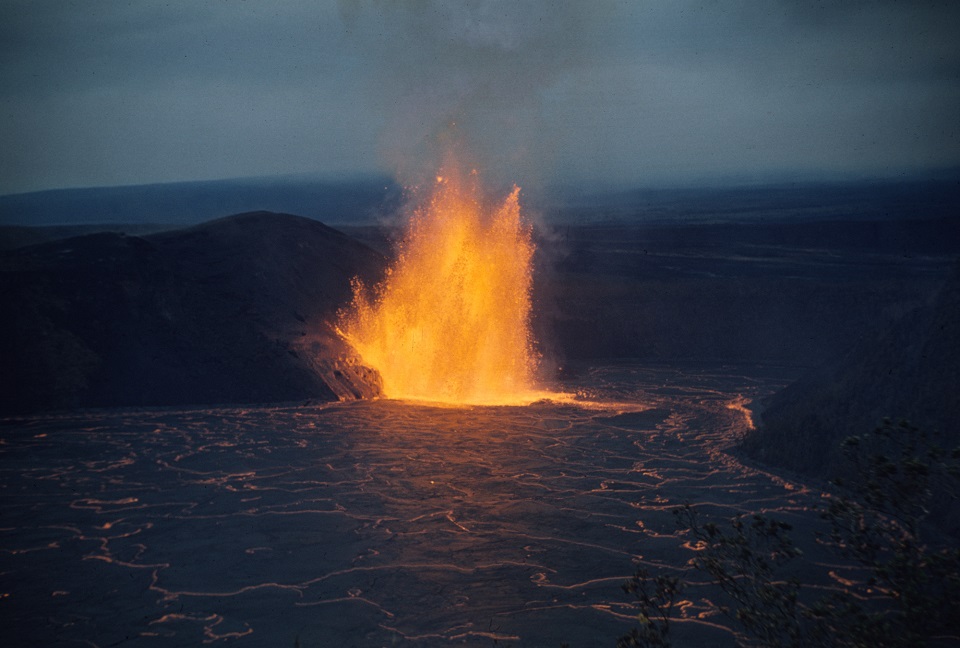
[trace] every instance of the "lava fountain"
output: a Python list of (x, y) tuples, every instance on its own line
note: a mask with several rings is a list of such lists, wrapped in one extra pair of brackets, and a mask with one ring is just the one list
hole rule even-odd
[(506, 405), (528, 403), (550, 395), (537, 389), (535, 378), (539, 360), (530, 328), (533, 243), (531, 226), (522, 219), (517, 186), (499, 205), (484, 198), (476, 171), (465, 177), (456, 173), (437, 177), (428, 200), (412, 214), (398, 248), (397, 255), (381, 283), (371, 289), (355, 278), (352, 304), (340, 314), (338, 329), (366, 364), (379, 372), (385, 397), (458, 404)]

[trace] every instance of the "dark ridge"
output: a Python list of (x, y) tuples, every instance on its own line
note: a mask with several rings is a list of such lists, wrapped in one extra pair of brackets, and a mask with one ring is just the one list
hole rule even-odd
[(135, 224), (109, 223), (100, 223), (87, 225), (37, 226), (14, 225), (4, 226), (0, 225), (0, 250), (7, 250), (100, 232), (111, 232), (130, 235), (139, 236), (175, 228), (175, 226), (151, 223)]
[(286, 214), (255, 212), (216, 220), (199, 226), (140, 237), (111, 232), (96, 233), (17, 249), (0, 254), (0, 303), (6, 314), (0, 339), (0, 354), (4, 359), (1, 410), (7, 412), (95, 406), (195, 404), (287, 401), (303, 399), (327, 400), (373, 393), (376, 389), (331, 329), (330, 321), (349, 298), (351, 276), (373, 279), (381, 274), (385, 261), (380, 254), (320, 222)]

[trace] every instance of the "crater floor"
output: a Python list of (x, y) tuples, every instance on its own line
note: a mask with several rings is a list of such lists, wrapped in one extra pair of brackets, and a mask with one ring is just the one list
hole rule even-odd
[(712, 589), (687, 571), (692, 553), (670, 510), (689, 501), (712, 519), (763, 509), (797, 525), (813, 520), (818, 491), (739, 461), (730, 451), (750, 423), (746, 402), (770, 394), (788, 381), (787, 371), (763, 367), (659, 368), (618, 365), (591, 369), (562, 386), (583, 396), (582, 404), (539, 403), (528, 407), (442, 408), (388, 400), (319, 406), (198, 409), (103, 410), (0, 420), (0, 620), (11, 645), (158, 646), (473, 646), (609, 646), (630, 628), (636, 613), (619, 587), (638, 562), (691, 577), (673, 634), (679, 645), (733, 645), (729, 622), (704, 603)]

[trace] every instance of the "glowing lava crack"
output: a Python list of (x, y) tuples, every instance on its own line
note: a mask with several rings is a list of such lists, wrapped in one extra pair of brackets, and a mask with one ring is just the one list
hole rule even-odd
[(355, 279), (353, 303), (340, 314), (339, 332), (358, 352), (364, 363), (380, 372), (385, 397), (462, 404), (524, 404), (550, 395), (536, 389), (535, 376), (539, 360), (530, 331), (533, 244), (531, 227), (522, 220), (517, 187), (500, 205), (489, 208), (482, 196), (475, 172), (465, 181), (458, 177), (438, 177), (431, 199), (411, 217), (396, 258), (382, 282), (372, 290)]

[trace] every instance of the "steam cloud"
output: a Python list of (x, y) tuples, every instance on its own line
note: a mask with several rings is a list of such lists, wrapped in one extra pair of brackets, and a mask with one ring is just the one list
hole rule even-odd
[(484, 2), (453, 3), (436, 0), (371, 3), (342, 0), (341, 13), (347, 29), (363, 33), (364, 59), (377, 61), (377, 68), (365, 77), (371, 100), (377, 102), (383, 115), (379, 146), (385, 162), (404, 184), (419, 184), (441, 165), (446, 150), (453, 147), (483, 171), (486, 180), (495, 184), (518, 182), (528, 188), (544, 180), (538, 175), (555, 154), (548, 137), (544, 137), (542, 95), (561, 72), (588, 63), (596, 28), (608, 8), (604, 3), (560, 3), (547, 7), (508, 0), (488, 0)]

